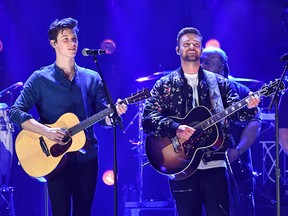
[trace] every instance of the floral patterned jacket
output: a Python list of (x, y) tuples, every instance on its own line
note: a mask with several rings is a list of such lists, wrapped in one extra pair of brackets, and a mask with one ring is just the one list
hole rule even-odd
[[(155, 83), (151, 92), (152, 97), (146, 100), (144, 107), (142, 122), (144, 132), (147, 134), (162, 138), (166, 136), (175, 137), (176, 135), (176, 131), (180, 123), (170, 118), (171, 116), (180, 118), (184, 118), (189, 111), (193, 109), (192, 105), (193, 97), (192, 87), (188, 85), (185, 77), (182, 68), (179, 68), (163, 77)], [(221, 149), (223, 151), (228, 148), (228, 125), (229, 121), (242, 122), (247, 122), (255, 116), (257, 109), (249, 109), (246, 107), (230, 115), (227, 119), (220, 124), (225, 138), (224, 144)], [(231, 88), (229, 80), (219, 75), (215, 75), (217, 80), (224, 108), (231, 106), (234, 103), (240, 100), (239, 95)], [(209, 92), (209, 87), (202, 68), (200, 66), (198, 74), (198, 78), (199, 82), (198, 87), (199, 104), (207, 108), (213, 115), (215, 112), (212, 107)]]

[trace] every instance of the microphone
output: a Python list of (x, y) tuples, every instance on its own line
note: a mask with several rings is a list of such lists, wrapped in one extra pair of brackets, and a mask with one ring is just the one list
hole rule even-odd
[(92, 49), (84, 48), (82, 51), (82, 55), (85, 56), (95, 56), (99, 55), (106, 54), (106, 51), (101, 49)]
[(22, 82), (18, 82), (12, 85), (0, 92), (0, 97), (5, 96), (3, 95), (9, 94), (17, 88), (24, 85), (23, 84)]
[(288, 53), (285, 53), (285, 54), (281, 56), (280, 61), (282, 62), (288, 60)]

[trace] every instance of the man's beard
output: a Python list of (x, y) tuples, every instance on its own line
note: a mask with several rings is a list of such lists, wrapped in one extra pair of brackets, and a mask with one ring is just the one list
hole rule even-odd
[(185, 55), (185, 57), (184, 55), (182, 59), (185, 61), (190, 62), (196, 62), (200, 60), (200, 57), (196, 55), (191, 55), (193, 56), (189, 55)]

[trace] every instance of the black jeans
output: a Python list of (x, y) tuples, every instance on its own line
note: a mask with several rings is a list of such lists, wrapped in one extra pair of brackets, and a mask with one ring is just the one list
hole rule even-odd
[(90, 216), (92, 208), (96, 186), (97, 181), (98, 169), (98, 158), (88, 162), (82, 163), (75, 161), (71, 161), (67, 163), (63, 170), (52, 179), (48, 183), (48, 188), (50, 201), (52, 209), (52, 215), (55, 216)]
[(214, 168), (212, 169), (202, 170), (198, 170), (191, 176), (186, 179), (176, 181), (170, 180), (170, 187), (174, 198), (176, 202), (177, 211), (179, 216), (202, 216), (202, 205), (204, 208), (207, 216), (229, 216), (229, 203), (228, 182), (226, 170), (225, 168)]
[(233, 182), (231, 182), (230, 193), (231, 191), (231, 203), (230, 207), (231, 211), (231, 216), (243, 216), (241, 215), (250, 216), (255, 216), (255, 211), (254, 192), (255, 182), (254, 177), (243, 182), (236, 184)]

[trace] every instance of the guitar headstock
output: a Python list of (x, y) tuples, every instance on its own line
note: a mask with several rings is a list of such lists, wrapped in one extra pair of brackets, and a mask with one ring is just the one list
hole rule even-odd
[(271, 95), (275, 92), (277, 87), (279, 84), (280, 82), (280, 84), (279, 93), (280, 92), (284, 90), (285, 90), (285, 85), (283, 81), (282, 80), (281, 84), (280, 81), (280, 79), (275, 79), (274, 81), (270, 81), (269, 84), (264, 84), (266, 85), (262, 86), (260, 90), (258, 91), (261, 96), (263, 96), (267, 97)]
[(132, 104), (137, 102), (148, 98), (152, 96), (151, 95), (150, 92), (148, 88), (144, 88), (144, 89), (134, 94), (133, 94), (129, 97), (128, 97), (122, 101), (125, 103), (128, 104)]

